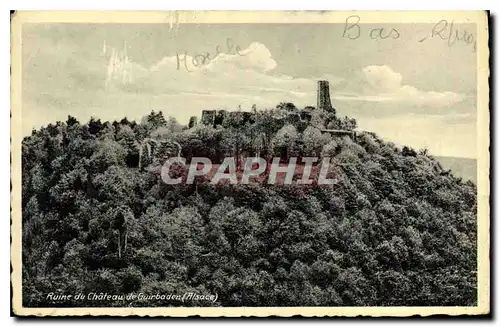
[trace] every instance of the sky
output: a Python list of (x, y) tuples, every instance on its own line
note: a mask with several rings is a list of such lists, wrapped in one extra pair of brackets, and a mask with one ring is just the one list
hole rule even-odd
[[(374, 132), (386, 140), (420, 149), (426, 148), (436, 156), (476, 157), (476, 82), (477, 60), (473, 43), (455, 39), (451, 42), (431, 33), (435, 24), (393, 24), (389, 25), (361, 24), (359, 30), (351, 29), (344, 34), (345, 24), (178, 24), (24, 24), (22, 38), (22, 135), (29, 135), (32, 129), (60, 120), (65, 121), (70, 114), (85, 123), (91, 116), (110, 121), (126, 118), (139, 120), (153, 110), (175, 117), (185, 124), (192, 115), (200, 116), (203, 109), (248, 110), (254, 104), (260, 109), (271, 108), (282, 102), (292, 102), (298, 107), (316, 104), (316, 87), (318, 79), (330, 81), (330, 96), (338, 115), (356, 118), (359, 129)], [(475, 37), (475, 24), (454, 25), (454, 35), (470, 35), (469, 40)], [(382, 27), (385, 33), (397, 30), (384, 39), (371, 39)]]

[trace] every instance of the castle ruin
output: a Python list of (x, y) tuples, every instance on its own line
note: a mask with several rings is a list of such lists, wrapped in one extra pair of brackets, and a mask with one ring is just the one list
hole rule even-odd
[[(294, 111), (287, 107), (289, 111), (289, 115), (292, 120), (295, 117), (301, 120), (309, 121), (311, 118), (311, 111), (317, 108), (335, 113), (335, 109), (331, 103), (329, 89), (329, 82), (325, 80), (320, 80), (317, 84), (317, 107), (307, 107), (301, 110)], [(202, 113), (200, 123), (206, 125), (211, 125), (215, 127), (217, 125), (222, 125), (225, 119), (229, 117), (234, 121), (244, 123), (248, 121), (252, 123), (253, 119), (254, 111), (250, 112), (243, 111), (237, 111), (229, 112), (225, 110), (203, 110)], [(196, 126), (197, 118), (194, 116), (190, 118), (189, 128)], [(294, 108), (293, 104), (287, 104)]]

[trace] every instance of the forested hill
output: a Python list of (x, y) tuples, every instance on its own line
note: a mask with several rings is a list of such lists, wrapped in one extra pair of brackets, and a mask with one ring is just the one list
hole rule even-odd
[[(315, 110), (310, 123), (289, 119), (283, 108), (257, 112), (253, 122), (227, 120), (217, 128), (201, 125), (189, 129), (154, 112), (138, 123), (124, 119), (118, 122), (102, 122), (96, 119), (81, 123), (72, 117), (35, 131), (22, 143), (23, 269), (23, 302), (25, 306), (203, 306), (473, 306), (477, 301), (476, 253), (476, 187), (442, 168), (438, 161), (425, 152), (384, 142), (374, 134), (362, 132), (355, 138), (320, 133), (320, 128), (354, 129), (355, 120), (337, 118), (334, 113)], [(273, 156), (325, 156), (333, 158), (331, 168), (339, 179), (335, 185), (265, 185), (257, 182), (246, 185), (210, 184), (199, 178), (194, 185), (165, 185), (155, 170), (168, 157), (180, 155), (184, 157), (203, 156), (218, 160), (227, 156), (248, 156), (256, 153), (266, 158)], [(182, 303), (174, 300), (60, 301), (48, 299), (49, 292), (68, 294), (87, 293), (130, 294), (183, 294), (187, 292), (218, 295), (216, 303), (203, 301)]]

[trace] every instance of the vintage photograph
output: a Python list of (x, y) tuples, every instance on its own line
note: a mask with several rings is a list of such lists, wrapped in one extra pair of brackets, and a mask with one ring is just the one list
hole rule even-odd
[(489, 182), (488, 12), (238, 12), (18, 12), (12, 15), (12, 307), (17, 315), (287, 316), (396, 316), (442, 314), (488, 314), (490, 309), (489, 268)]

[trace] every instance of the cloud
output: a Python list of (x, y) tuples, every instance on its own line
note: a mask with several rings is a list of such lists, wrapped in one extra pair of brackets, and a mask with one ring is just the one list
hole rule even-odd
[(340, 83), (343, 79), (333, 76), (321, 76), (317, 78), (294, 78), (285, 75), (274, 73), (277, 63), (266, 46), (257, 42), (253, 42), (245, 49), (240, 50), (232, 54), (221, 53), (216, 56), (212, 54), (209, 58), (204, 54), (190, 55), (178, 54), (174, 56), (166, 56), (150, 67), (146, 67), (131, 61), (125, 51), (109, 50), (109, 60), (106, 71), (105, 89), (110, 92), (117, 91), (163, 96), (184, 94), (192, 96), (215, 97), (219, 96), (224, 103), (229, 98), (239, 97), (243, 99), (260, 100), (258, 105), (266, 105), (270, 103), (274, 106), (280, 102), (285, 101), (293, 102), (299, 105), (314, 105), (316, 100), (316, 83), (318, 79), (329, 79), (331, 86)]
[(234, 54), (220, 53), (201, 53), (193, 55), (183, 54), (178, 54), (174, 56), (169, 56), (165, 57), (151, 67), (148, 71), (159, 73), (169, 71), (194, 72), (207, 74), (221, 72), (225, 73), (234, 70), (253, 71), (263, 73), (273, 70), (277, 65), (270, 52), (263, 44), (257, 42), (253, 42), (244, 50), (237, 49)]
[(367, 82), (369, 86), (375, 90), (382, 92), (392, 92), (401, 88), (402, 75), (393, 71), (390, 67), (386, 66), (377, 66), (373, 65), (365, 67), (362, 71)]
[(321, 76), (314, 78), (294, 78), (273, 73), (278, 64), (268, 49), (263, 43), (253, 42), (246, 49), (234, 51), (234, 53), (204, 54), (178, 54), (174, 56), (166, 56), (150, 67), (145, 67), (131, 61), (124, 51), (119, 52), (112, 48), (110, 52), (105, 85), (107, 90), (120, 90), (125, 92), (160, 95), (187, 93), (204, 95), (208, 93), (230, 97), (237, 95), (259, 99), (264, 97), (276, 104), (282, 101), (294, 102), (298, 105), (315, 105), (316, 81), (320, 79), (329, 79), (334, 100), (407, 103), (413, 106), (422, 106), (434, 108), (447, 107), (465, 99), (464, 95), (448, 91), (441, 92), (420, 90), (413, 86), (404, 84), (402, 75), (386, 65), (369, 65), (358, 71), (348, 82), (336, 76)]
[(394, 71), (390, 67), (385, 65), (380, 66), (372, 65), (362, 69), (362, 76), (363, 94), (357, 96), (358, 100), (373, 101), (388, 101), (405, 102), (417, 105), (436, 107), (445, 107), (464, 100), (466, 96), (454, 92), (446, 91), (442, 92), (430, 91), (422, 91), (412, 86), (403, 84), (403, 75)]
[(276, 68), (277, 64), (270, 52), (263, 44), (256, 42), (252, 42), (248, 48), (238, 54), (231, 55), (229, 54), (221, 54), (209, 63), (205, 68), (211, 71), (225, 71), (233, 69), (237, 69), (249, 71), (254, 71), (263, 73), (271, 71)]

